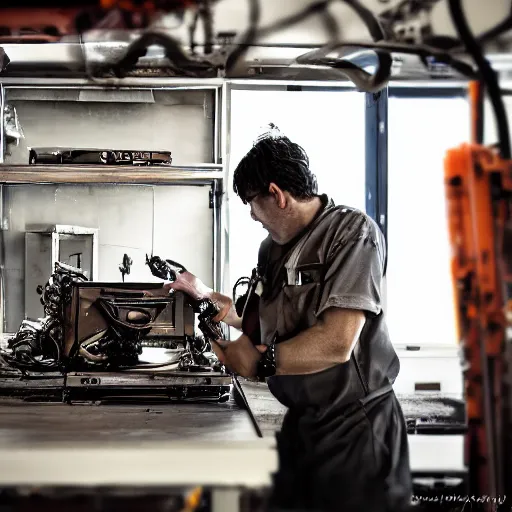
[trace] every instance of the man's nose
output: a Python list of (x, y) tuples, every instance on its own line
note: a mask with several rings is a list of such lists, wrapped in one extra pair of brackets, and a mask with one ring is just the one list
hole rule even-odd
[(251, 210), (250, 215), (252, 219), (252, 220), (257, 221), (258, 221), (257, 217), (256, 217), (252, 211)]

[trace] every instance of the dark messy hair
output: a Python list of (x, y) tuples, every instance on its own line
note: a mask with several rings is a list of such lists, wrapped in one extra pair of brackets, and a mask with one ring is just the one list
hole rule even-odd
[(283, 190), (289, 192), (295, 199), (308, 199), (314, 197), (317, 193), (317, 183), (315, 175), (309, 170), (309, 159), (304, 149), (280, 133), (276, 126), (271, 124), (271, 131), (260, 137), (251, 149), (240, 162), (235, 170), (233, 188), (235, 193), (246, 203), (250, 195), (267, 193), (270, 183), (274, 183)]

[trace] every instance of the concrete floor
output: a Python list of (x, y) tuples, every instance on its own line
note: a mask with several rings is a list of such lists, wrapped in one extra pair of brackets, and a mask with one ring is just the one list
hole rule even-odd
[(284, 415), (287, 409), (274, 398), (265, 383), (251, 382), (240, 378), (240, 383), (246, 396), (249, 406), (257, 422), (264, 437), (273, 437), (280, 428)]

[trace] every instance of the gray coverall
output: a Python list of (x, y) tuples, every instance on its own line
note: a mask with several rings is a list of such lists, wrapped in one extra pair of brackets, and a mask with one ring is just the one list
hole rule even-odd
[(365, 312), (366, 322), (350, 360), (314, 374), (275, 376), (268, 379), (269, 388), (276, 398), (289, 408), (278, 436), (279, 470), (275, 476), (271, 510), (367, 512), (388, 511), (399, 512), (408, 508), (412, 493), (406, 427), (401, 408), (391, 387), (399, 371), (399, 362), (389, 337), (381, 305), (381, 283), (385, 270), (386, 253), (384, 238), (376, 223), (364, 213), (354, 209), (336, 205), (325, 196), (320, 196), (324, 206), (311, 224), (293, 240), (284, 246), (276, 245), (269, 236), (260, 246), (258, 268), (263, 278), (263, 290), (259, 303), (261, 341), (267, 344), (286, 340), (314, 325), (322, 312), (331, 307), (361, 310)]

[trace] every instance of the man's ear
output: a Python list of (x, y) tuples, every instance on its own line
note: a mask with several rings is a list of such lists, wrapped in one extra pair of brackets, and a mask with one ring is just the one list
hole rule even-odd
[(269, 186), (269, 194), (274, 197), (279, 208), (283, 209), (286, 207), (287, 203), (287, 199), (282, 189), (279, 188), (276, 184), (272, 182)]

